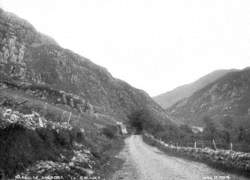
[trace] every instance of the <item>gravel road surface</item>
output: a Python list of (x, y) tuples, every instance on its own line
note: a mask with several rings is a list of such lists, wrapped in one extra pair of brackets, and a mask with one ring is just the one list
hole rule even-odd
[(228, 174), (218, 170), (212, 168), (202, 163), (187, 160), (167, 155), (156, 148), (151, 146), (144, 143), (141, 136), (137, 135), (134, 135), (129, 137), (125, 140), (126, 144), (124, 150), (119, 154), (119, 158), (125, 159), (124, 167), (115, 173), (112, 180), (169, 180), (232, 180), (247, 180), (248, 178), (243, 177), (231, 174)]

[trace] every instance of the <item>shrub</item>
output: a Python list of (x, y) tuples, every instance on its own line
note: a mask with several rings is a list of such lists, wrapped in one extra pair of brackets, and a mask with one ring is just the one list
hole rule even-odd
[(56, 134), (56, 138), (58, 142), (61, 146), (65, 146), (68, 147), (72, 145), (72, 140), (70, 134), (70, 132), (66, 130), (62, 129), (57, 133)]
[(106, 127), (102, 129), (102, 133), (107, 137), (111, 139), (112, 139), (116, 136), (117, 132), (117, 127), (115, 126), (106, 126)]
[(163, 122), (158, 119), (161, 118), (157, 116), (152, 110), (148, 109), (142, 109), (132, 113), (132, 114), (128, 116), (130, 126), (136, 130), (136, 133), (140, 133), (144, 130), (149, 131), (147, 132), (154, 134), (155, 136), (157, 132), (158, 133), (162, 131), (164, 131)]
[(43, 128), (36, 129), (37, 132), (41, 139), (49, 145), (52, 146), (55, 142), (56, 140), (55, 135), (56, 133), (53, 129), (53, 131), (49, 129), (44, 128)]

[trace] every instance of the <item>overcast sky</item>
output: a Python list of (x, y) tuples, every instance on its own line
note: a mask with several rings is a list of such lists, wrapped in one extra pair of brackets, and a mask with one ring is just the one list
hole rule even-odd
[(153, 96), (170, 90), (180, 85), (191, 82), (206, 74), (216, 69), (239, 68), (243, 68), (250, 65), (250, 0), (0, 0), (0, 6), (30, 21), (39, 31), (51, 36), (62, 46), (70, 49), (90, 59), (94, 62), (105, 67), (116, 77), (124, 80), (138, 88), (143, 89)]

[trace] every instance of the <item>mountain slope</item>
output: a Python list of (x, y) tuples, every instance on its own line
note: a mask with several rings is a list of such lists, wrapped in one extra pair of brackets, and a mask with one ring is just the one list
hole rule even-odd
[(178, 87), (173, 90), (154, 97), (154, 100), (159, 104), (165, 109), (169, 108), (171, 106), (180, 100), (186, 98), (190, 96), (196, 91), (215, 81), (226, 74), (234, 70), (218, 70), (213, 72), (212, 72), (202, 77), (196, 81), (192, 83), (181, 86)]
[(0, 16), (0, 72), (2, 77), (10, 78), (15, 81), (49, 86), (49, 87), (77, 95), (99, 109), (102, 113), (113, 116), (119, 121), (123, 121), (127, 119), (127, 115), (136, 110), (146, 106), (157, 111), (164, 116), (163, 110), (143, 91), (133, 88), (128, 84), (120, 80), (113, 78), (109, 72), (104, 68), (93, 63), (89, 60), (61, 47), (53, 40), (37, 32), (32, 25), (10, 13), (6, 13), (1, 9)]
[(249, 118), (250, 118), (250, 79), (250, 68), (245, 69), (228, 73), (228, 74), (220, 78), (216, 81), (206, 86), (200, 90), (196, 92), (190, 97), (182, 100), (178, 102), (167, 110), (171, 116), (175, 119), (180, 122), (195, 125), (203, 125), (203, 118), (206, 116), (214, 119), (218, 126), (222, 123), (219, 123), (225, 119), (232, 119), (233, 123), (233, 126), (244, 126), (245, 128), (250, 126)]
[(0, 143), (0, 179), (12, 179), (16, 175), (30, 178), (35, 177), (41, 178), (52, 176), (62, 179), (96, 179), (110, 160), (122, 145), (122, 137), (116, 122), (127, 123), (129, 116), (135, 112), (144, 109), (151, 115), (158, 125), (172, 124), (166, 116), (166, 112), (143, 91), (139, 90), (120, 80), (113, 77), (106, 69), (95, 64), (89, 60), (67, 49), (62, 48), (51, 38), (40, 33), (30, 24), (24, 20), (0, 9)]

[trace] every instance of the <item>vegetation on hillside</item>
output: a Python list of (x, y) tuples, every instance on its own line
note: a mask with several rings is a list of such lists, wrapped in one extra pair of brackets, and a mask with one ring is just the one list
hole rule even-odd
[(250, 145), (249, 147), (250, 139), (250, 132), (241, 126), (236, 128), (233, 127), (231, 117), (225, 117), (221, 122), (221, 126), (223, 126), (223, 129), (219, 128), (214, 121), (214, 120), (207, 116), (206, 115), (203, 119), (205, 126), (204, 131), (197, 133), (193, 132), (191, 127), (187, 125), (181, 125), (179, 126), (171, 124), (160, 124), (157, 120), (150, 116), (149, 110), (143, 109), (132, 113), (129, 117), (129, 122), (130, 126), (134, 129), (136, 133), (141, 133), (144, 131), (149, 133), (155, 136), (155, 137), (171, 144), (171, 143), (178, 146), (187, 146), (192, 147), (196, 146), (205, 148), (205, 147), (225, 149), (232, 149), (237, 151), (241, 151), (250, 152)]

